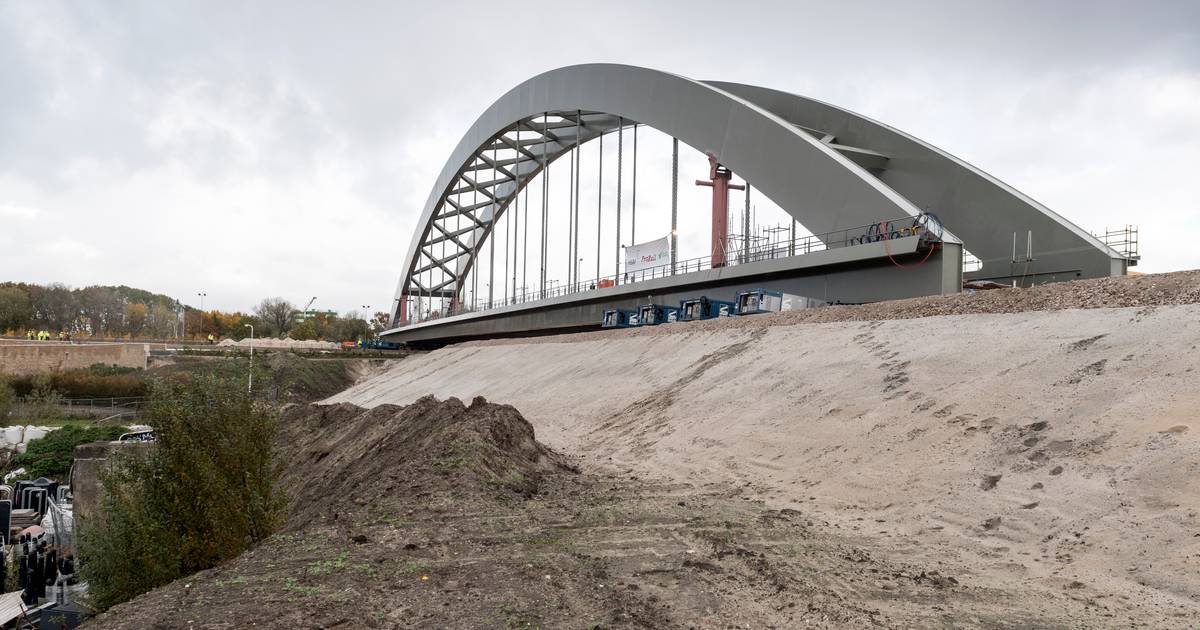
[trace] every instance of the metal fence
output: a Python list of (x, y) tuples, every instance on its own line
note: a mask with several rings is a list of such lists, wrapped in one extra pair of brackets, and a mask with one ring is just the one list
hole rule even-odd
[(148, 400), (144, 397), (71, 398), (47, 398), (17, 397), (12, 412), (13, 417), (38, 417), (46, 415), (49, 410), (60, 416), (102, 416), (119, 417), (140, 415)]

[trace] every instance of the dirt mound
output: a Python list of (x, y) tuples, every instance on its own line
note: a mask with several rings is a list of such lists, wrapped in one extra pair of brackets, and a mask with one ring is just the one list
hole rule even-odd
[(317, 519), (343, 519), (368, 509), (381, 510), (396, 496), (437, 496), (435, 501), (483, 500), (535, 495), (545, 472), (571, 469), (564, 459), (536, 441), (533, 428), (512, 406), (490, 403), (478, 396), (467, 406), (455, 397), (442, 402), (428, 395), (407, 406), (383, 405), (368, 410), (348, 404), (292, 407), (284, 417), (283, 454), (288, 464), (283, 483), (293, 502), (287, 528), (298, 529)]

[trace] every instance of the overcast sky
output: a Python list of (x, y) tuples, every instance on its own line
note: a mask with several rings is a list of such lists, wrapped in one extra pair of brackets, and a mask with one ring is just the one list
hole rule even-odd
[(443, 161), (474, 119), (502, 93), (538, 72), (581, 62), (620, 62), (657, 68), (700, 79), (723, 79), (772, 87), (839, 104), (922, 138), (988, 171), (1090, 231), (1126, 223), (1140, 224), (1144, 272), (1200, 267), (1200, 200), (1195, 173), (1200, 161), (1200, 2), (700, 2), (513, 3), (503, 2), (57, 2), (0, 0), (0, 280), (129, 285), (172, 295), (198, 306), (197, 292), (207, 292), (206, 306), (241, 310), (272, 294), (341, 311), (389, 304), (416, 218)]

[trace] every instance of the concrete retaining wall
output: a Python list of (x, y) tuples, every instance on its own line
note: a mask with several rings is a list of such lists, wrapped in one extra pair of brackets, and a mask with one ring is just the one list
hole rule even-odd
[(84, 368), (97, 363), (144, 369), (147, 365), (150, 345), (137, 343), (89, 344), (78, 344), (51, 342), (29, 342), (22, 344), (0, 344), (0, 373), (21, 374), (77, 368)]
[(103, 490), (99, 478), (101, 472), (111, 457), (119, 453), (133, 454), (143, 456), (148, 455), (154, 444), (150, 442), (96, 442), (75, 446), (71, 485), (74, 502), (74, 514), (77, 519), (84, 519), (93, 512), (100, 501)]

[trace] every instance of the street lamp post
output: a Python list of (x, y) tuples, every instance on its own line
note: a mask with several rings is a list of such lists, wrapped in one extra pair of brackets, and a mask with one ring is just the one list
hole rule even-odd
[(254, 329), (252, 324), (246, 324), (244, 325), (250, 329), (250, 354), (248, 378), (248, 393), (252, 393), (253, 362), (254, 352), (254, 348), (253, 344), (254, 338)]
[[(200, 316), (200, 328), (199, 333), (203, 334), (204, 305), (204, 299), (207, 295), (204, 291), (197, 294), (200, 298), (201, 303)], [(186, 317), (186, 307), (185, 309), (185, 319)]]

